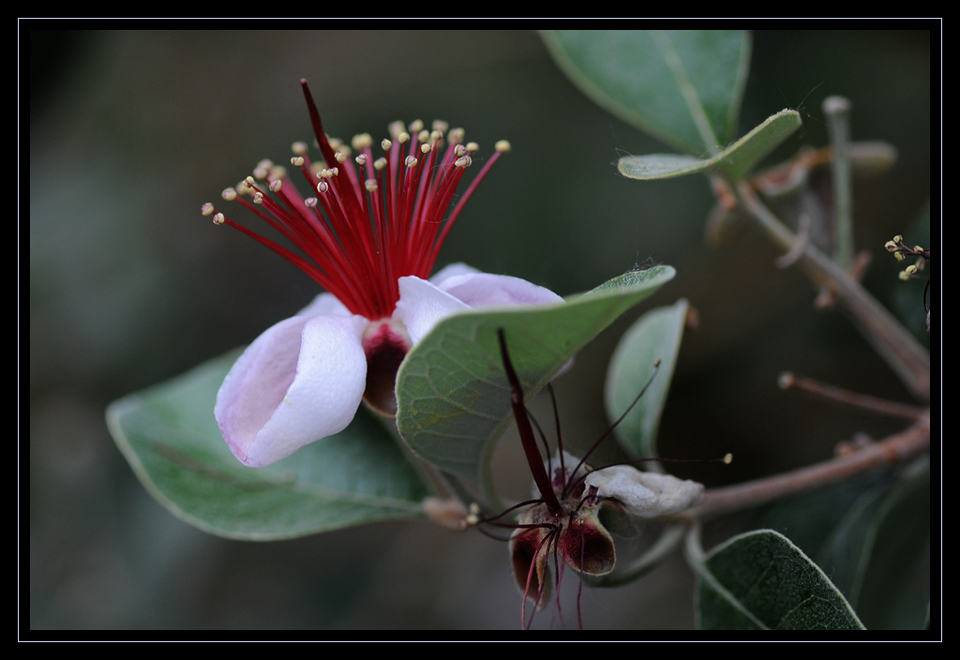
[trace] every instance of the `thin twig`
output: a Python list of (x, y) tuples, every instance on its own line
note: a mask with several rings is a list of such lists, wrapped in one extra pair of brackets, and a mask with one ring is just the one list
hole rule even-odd
[(854, 251), (853, 234), (851, 176), (851, 164), (849, 155), (850, 135), (850, 100), (840, 96), (830, 96), (823, 101), (823, 108), (827, 121), (833, 156), (831, 163), (831, 171), (833, 183), (834, 209), (834, 259), (841, 268), (847, 270), (851, 268)]
[(888, 400), (848, 390), (812, 379), (797, 376), (789, 372), (784, 372), (777, 381), (781, 389), (787, 389), (797, 390), (824, 399), (882, 415), (903, 418), (914, 421), (922, 417), (926, 410), (921, 407)]
[[(853, 278), (812, 244), (808, 242), (797, 262), (818, 287), (828, 288), (835, 292), (838, 302), (844, 307), (859, 326), (864, 335), (915, 396), (925, 400), (930, 399), (930, 354), (902, 325)], [(761, 201), (748, 183), (741, 183), (734, 189), (739, 201), (769, 238), (789, 253), (798, 239)]]

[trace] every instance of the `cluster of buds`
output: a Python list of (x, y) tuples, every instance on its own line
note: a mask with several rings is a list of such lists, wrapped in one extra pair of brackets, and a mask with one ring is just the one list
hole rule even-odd
[(918, 271), (923, 270), (926, 264), (930, 259), (930, 248), (925, 249), (918, 245), (910, 247), (903, 243), (903, 237), (897, 234), (893, 239), (885, 244), (885, 249), (893, 254), (898, 261), (902, 261), (910, 257), (916, 257), (915, 263), (908, 265), (899, 275), (900, 279), (905, 281), (911, 279)]
[[(885, 249), (893, 254), (898, 261), (903, 261), (908, 258), (912, 257), (916, 260), (899, 273), (899, 278), (904, 281), (916, 278), (918, 271), (923, 270), (931, 258), (931, 252), (929, 248), (926, 249), (919, 245), (910, 247), (903, 243), (902, 235), (897, 235), (885, 244)], [(930, 333), (930, 310), (927, 300), (930, 284), (929, 276), (924, 289), (923, 298), (924, 309), (926, 313), (926, 330)]]

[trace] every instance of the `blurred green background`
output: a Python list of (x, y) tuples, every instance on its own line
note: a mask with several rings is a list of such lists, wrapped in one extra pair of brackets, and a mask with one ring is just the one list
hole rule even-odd
[[(645, 184), (617, 175), (619, 156), (670, 150), (590, 103), (555, 67), (536, 33), (515, 31), (143, 32), (30, 32), (30, 506), (29, 569), (30, 625), (32, 629), (517, 628), (521, 597), (511, 580), (506, 547), (477, 533), (456, 534), (423, 522), (372, 525), (288, 542), (257, 544), (213, 538), (183, 523), (154, 501), (139, 484), (107, 433), (102, 411), (115, 398), (169, 378), (252, 339), (311, 300), (319, 290), (302, 272), (253, 241), (200, 215), (200, 206), (249, 173), (259, 159), (287, 160), (292, 141), (313, 138), (298, 79), (308, 77), (329, 133), (347, 139), (360, 131), (384, 138), (389, 121), (442, 118), (465, 129), (485, 157), (499, 138), (510, 139), (514, 150), (491, 171), (450, 234), (439, 263), (463, 261), (483, 270), (523, 277), (565, 295), (588, 289), (639, 264), (664, 263), (677, 267), (677, 279), (598, 338), (556, 384), (566, 440), (587, 446), (606, 429), (601, 393), (609, 357), (621, 334), (644, 310), (685, 297), (699, 310), (700, 328), (687, 334), (661, 430), (661, 455), (701, 459), (734, 452), (732, 467), (684, 466), (674, 471), (712, 486), (770, 474), (831, 457), (834, 444), (861, 431), (880, 438), (902, 425), (832, 407), (776, 389), (776, 376), (786, 369), (874, 395), (909, 401), (908, 393), (839, 312), (813, 312), (814, 291), (797, 270), (774, 267), (775, 250), (751, 231), (719, 250), (705, 246), (702, 231), (713, 198), (702, 176)], [(853, 101), (853, 138), (888, 140), (900, 153), (893, 171), (855, 187), (857, 246), (876, 255), (865, 284), (884, 302), (908, 289), (907, 303), (921, 308), (922, 284), (896, 281), (897, 264), (881, 248), (895, 232), (905, 234), (930, 194), (930, 45), (928, 32), (756, 32), (739, 134), (786, 106), (801, 111), (805, 127), (777, 153), (786, 158), (802, 146), (828, 143), (820, 105), (824, 97), (840, 93)], [(585, 628), (679, 629), (692, 627), (692, 578), (679, 557), (639, 582), (617, 590), (585, 590), (582, 601)], [(498, 461), (505, 489), (523, 498), (531, 480), (512, 430), (501, 443)], [(576, 577), (568, 571), (564, 602), (568, 625), (575, 601)], [(540, 614), (534, 627), (550, 627), (550, 611)], [(532, 405), (548, 419), (543, 400)]]

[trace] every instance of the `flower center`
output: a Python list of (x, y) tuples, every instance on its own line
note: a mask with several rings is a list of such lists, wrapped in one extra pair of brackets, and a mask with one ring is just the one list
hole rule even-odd
[(286, 168), (264, 161), (238, 187), (225, 189), (222, 197), (242, 203), (298, 247), (305, 258), (215, 212), (212, 204), (203, 204), (203, 215), (214, 215), (214, 223), (233, 226), (289, 260), (342, 302), (351, 312), (375, 321), (392, 316), (399, 298), (398, 277), (413, 275), (425, 279), (430, 275), (444, 238), (469, 197), (501, 153), (510, 150), (507, 141), (497, 142), (496, 151), (444, 221), (465, 169), (472, 164), (471, 154), (479, 148), (475, 143), (463, 144), (464, 129), (447, 130), (446, 122), (436, 121), (430, 131), (418, 120), (405, 127), (400, 121), (390, 125), (390, 138), (379, 143), (384, 155), (375, 158), (369, 133), (356, 136), (349, 147), (325, 136), (315, 103), (304, 79), (302, 85), (323, 162), (311, 163), (305, 143), (294, 143), (292, 165), (299, 169), (316, 195), (304, 198), (288, 178)]
[(367, 369), (364, 399), (369, 406), (382, 415), (392, 417), (396, 415), (397, 405), (395, 394), (395, 378), (400, 365), (412, 344), (402, 324), (389, 318), (370, 325), (363, 335), (362, 343), (367, 359)]

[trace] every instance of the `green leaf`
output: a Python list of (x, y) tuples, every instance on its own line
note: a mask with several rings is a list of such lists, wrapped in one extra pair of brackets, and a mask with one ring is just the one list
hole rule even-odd
[(864, 537), (877, 508), (878, 503), (891, 484), (889, 476), (876, 471), (859, 477), (780, 500), (768, 507), (754, 526), (758, 528), (767, 528), (790, 534), (791, 540), (809, 556), (815, 559), (820, 567), (831, 576), (831, 580), (850, 601), (852, 606), (856, 606), (856, 599), (851, 590), (855, 577), (861, 570)]
[(633, 30), (611, 31), (545, 31), (542, 36), (556, 63), (578, 88), (599, 105), (627, 122), (688, 153), (698, 155), (721, 148), (735, 136), (738, 117), (749, 66), (751, 40), (746, 31), (656, 30)]
[(677, 177), (701, 172), (722, 174), (734, 181), (742, 179), (766, 156), (794, 132), (802, 123), (798, 112), (792, 110), (782, 110), (765, 121), (717, 155), (705, 160), (678, 154), (655, 154), (621, 158), (617, 167), (625, 177), (643, 180), (652, 180)]
[(760, 530), (735, 537), (709, 553), (700, 568), (697, 590), (697, 605), (700, 628), (705, 630), (736, 629), (813, 630), (863, 630), (863, 626), (843, 596), (814, 562), (784, 536), (771, 530)]
[(929, 593), (930, 486), (928, 460), (924, 457), (894, 473), (874, 473), (779, 501), (767, 509), (757, 525), (790, 533), (791, 540), (804, 550), (829, 575), (833, 583), (856, 609), (862, 621), (872, 629), (917, 629), (921, 626)]
[(630, 272), (587, 293), (567, 299), (567, 303), (470, 311), (446, 318), (408, 354), (399, 371), (396, 388), (399, 408), (397, 420), (401, 435), (416, 454), (438, 468), (483, 483), (490, 493), (489, 463), (495, 443), (511, 419), (510, 389), (504, 373), (496, 330), (504, 328), (510, 354), (528, 398), (541, 389), (575, 353), (625, 311), (643, 300), (676, 275), (673, 267), (659, 266), (642, 271)]
[[(607, 374), (605, 393), (606, 410), (610, 420), (615, 421), (625, 412), (656, 371), (647, 391), (616, 428), (615, 433), (621, 445), (634, 458), (657, 456), (656, 438), (660, 420), (671, 382), (681, 341), (689, 303), (682, 299), (672, 306), (654, 309), (642, 316), (624, 335), (613, 354)], [(660, 360), (659, 369), (653, 369), (656, 358)], [(660, 464), (652, 463), (650, 469), (656, 469)]]
[(271, 540), (297, 537), (378, 520), (421, 517), (420, 501), (429, 494), (416, 471), (411, 467), (389, 432), (363, 408), (345, 431), (308, 446), (288, 458), (265, 468), (247, 468), (232, 455), (222, 437), (213, 414), (217, 390), (240, 352), (235, 351), (206, 363), (166, 383), (114, 402), (107, 410), (107, 421), (115, 441), (148, 491), (175, 515), (207, 532), (234, 539)]

